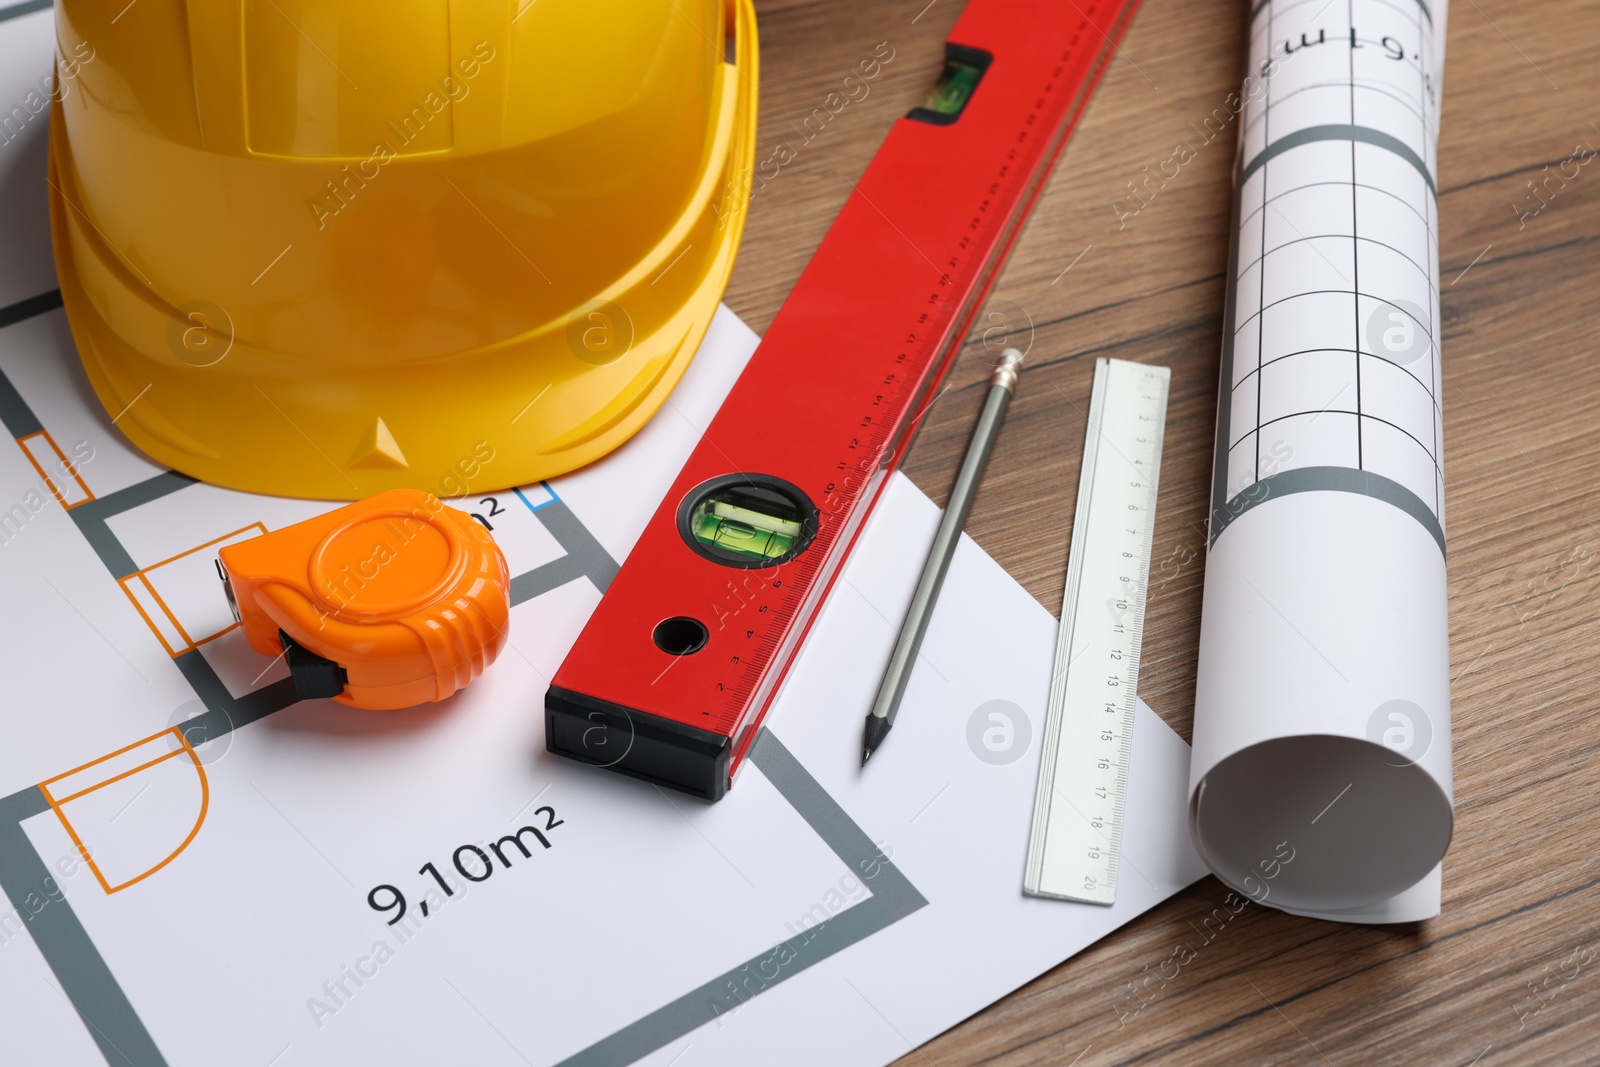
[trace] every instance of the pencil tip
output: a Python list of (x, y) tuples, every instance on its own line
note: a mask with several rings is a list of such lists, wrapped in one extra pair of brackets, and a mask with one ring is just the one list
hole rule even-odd
[(888, 719), (884, 717), (869, 715), (866, 720), (863, 741), (863, 747), (862, 766), (865, 766), (869, 759), (882, 744), (891, 728)]

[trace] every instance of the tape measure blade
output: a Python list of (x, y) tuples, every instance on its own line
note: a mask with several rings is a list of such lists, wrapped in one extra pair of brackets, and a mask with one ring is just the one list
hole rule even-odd
[(1170, 373), (1167, 369), (1101, 357), (1096, 364), (1050, 694), (1024, 888), (1031, 895), (1108, 905), (1114, 902), (1120, 868), (1121, 844), (1163, 432)]

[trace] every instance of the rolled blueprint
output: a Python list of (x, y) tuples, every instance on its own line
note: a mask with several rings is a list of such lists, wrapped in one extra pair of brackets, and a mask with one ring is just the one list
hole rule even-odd
[(1453, 831), (1441, 441), (1436, 149), (1446, 4), (1439, 0), (1250, 0), (1249, 69), (1244, 86), (1234, 235), (1226, 310), (1190, 784), (1190, 833), (1199, 854), (1224, 882), (1257, 901), (1294, 913), (1355, 922), (1406, 922), (1438, 914), (1441, 860)]

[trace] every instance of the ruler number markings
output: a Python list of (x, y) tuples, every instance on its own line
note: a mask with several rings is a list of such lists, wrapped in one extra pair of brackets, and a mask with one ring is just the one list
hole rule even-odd
[(1103, 359), (1097, 365), (1062, 613), (1062, 627), (1053, 679), (1025, 889), (1032, 893), (1106, 905), (1114, 901), (1120, 863), (1121, 834), (1142, 639), (1168, 377), (1165, 370)]

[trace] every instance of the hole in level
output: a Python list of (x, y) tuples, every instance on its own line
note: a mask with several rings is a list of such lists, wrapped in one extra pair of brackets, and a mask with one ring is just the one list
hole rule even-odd
[(653, 641), (662, 651), (675, 656), (689, 655), (700, 650), (708, 641), (708, 632), (704, 624), (690, 617), (673, 617), (658, 623), (652, 634)]

